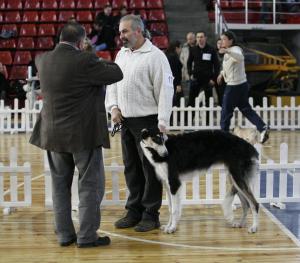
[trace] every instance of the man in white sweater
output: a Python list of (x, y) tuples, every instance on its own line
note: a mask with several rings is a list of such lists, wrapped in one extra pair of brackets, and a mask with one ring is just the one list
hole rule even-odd
[(120, 66), (124, 76), (123, 80), (110, 86), (107, 90), (106, 99), (106, 108), (111, 114), (114, 123), (122, 123), (121, 135), (123, 159), (125, 168), (124, 172), (127, 186), (130, 193), (125, 207), (127, 211), (126, 215), (115, 223), (116, 228), (125, 228), (134, 227), (135, 231), (144, 232), (160, 227), (159, 216), (159, 211), (162, 199), (162, 185), (157, 179), (153, 168), (144, 156), (140, 147), (140, 139), (141, 129), (146, 128), (155, 131), (165, 132), (168, 125), (172, 109), (173, 90), (173, 78), (169, 63), (164, 53), (152, 44), (149, 40), (144, 37), (145, 31), (143, 22), (139, 16), (127, 15), (121, 19), (119, 28), (120, 36), (124, 46), (117, 55), (115, 62)]

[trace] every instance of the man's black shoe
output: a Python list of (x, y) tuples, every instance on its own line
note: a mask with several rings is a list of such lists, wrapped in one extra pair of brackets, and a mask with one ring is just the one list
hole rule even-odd
[(98, 239), (96, 241), (87, 243), (77, 243), (77, 247), (80, 248), (86, 248), (102, 246), (106, 246), (110, 244), (111, 242), (110, 238), (107, 236), (103, 236), (105, 237), (98, 237)]
[(60, 246), (66, 247), (64, 246), (69, 246), (74, 243), (76, 243), (77, 239), (77, 237), (72, 238), (71, 240), (64, 242), (60, 242)]
[(126, 216), (122, 218), (115, 222), (115, 227), (118, 228), (122, 229), (123, 228), (128, 228), (136, 226), (139, 222), (141, 220), (128, 216)]
[(154, 229), (156, 229), (160, 227), (160, 223), (159, 221), (147, 220), (143, 220), (141, 221), (135, 226), (134, 230), (137, 232), (145, 232), (150, 231)]
[(269, 132), (270, 132), (268, 127), (264, 127), (266, 128), (260, 133), (260, 141), (263, 145), (269, 138)]

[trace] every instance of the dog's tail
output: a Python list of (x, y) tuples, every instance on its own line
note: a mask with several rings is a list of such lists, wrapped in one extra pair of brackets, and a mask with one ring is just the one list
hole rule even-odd
[(242, 196), (246, 199), (249, 204), (254, 206), (257, 213), (258, 213), (259, 208), (259, 204), (257, 203), (256, 199), (253, 194), (254, 184), (257, 179), (258, 173), (258, 162), (257, 158), (254, 158), (250, 161), (252, 161), (250, 165), (248, 165), (247, 169), (240, 169), (236, 166), (232, 167), (228, 167), (229, 171), (229, 175), (233, 185)]

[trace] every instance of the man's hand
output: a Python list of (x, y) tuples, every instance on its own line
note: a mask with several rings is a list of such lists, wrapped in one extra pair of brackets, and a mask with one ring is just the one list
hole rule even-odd
[(162, 124), (158, 124), (158, 127), (161, 133), (166, 133), (166, 126), (165, 126)]
[(213, 81), (212, 78), (209, 82), (209, 85), (212, 87), (216, 86), (215, 85), (214, 79)]
[(219, 85), (221, 85), (223, 81), (223, 77), (222, 74), (220, 74), (217, 79), (218, 86)]
[(115, 123), (119, 123), (122, 122), (123, 118), (123, 117), (120, 110), (118, 108), (114, 108), (111, 113), (111, 117), (113, 122)]
[(178, 93), (182, 92), (182, 88), (181, 85), (177, 85), (179, 86), (176, 86), (176, 93)]

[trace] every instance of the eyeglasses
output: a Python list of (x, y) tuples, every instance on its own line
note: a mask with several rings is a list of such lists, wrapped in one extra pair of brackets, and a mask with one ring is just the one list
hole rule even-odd
[(116, 133), (116, 132), (120, 131), (122, 128), (122, 123), (117, 123), (115, 124), (114, 124), (111, 134), (112, 138)]

